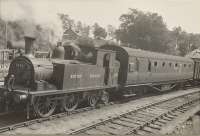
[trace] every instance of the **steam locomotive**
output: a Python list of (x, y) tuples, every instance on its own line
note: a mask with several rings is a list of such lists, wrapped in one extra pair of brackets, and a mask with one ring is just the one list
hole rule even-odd
[(186, 83), (192, 83), (200, 79), (200, 62), (198, 59), (194, 59), (168, 55), (124, 47), (116, 45), (104, 45), (99, 48), (83, 49), (78, 54), (75, 48), (80, 48), (73, 45), (62, 46), (60, 43), (54, 50), (51, 59), (45, 59), (35, 58), (33, 55), (33, 51), (34, 37), (25, 37), (25, 54), (15, 58), (10, 65), (8, 74), (5, 78), (5, 82), (4, 87), (0, 88), (0, 106), (2, 107), (2, 111), (7, 111), (12, 110), (19, 105), (25, 109), (27, 113), (27, 118), (29, 118), (29, 114), (33, 112), (35, 114), (39, 117), (47, 117), (53, 114), (57, 109), (68, 112), (76, 109), (80, 102), (85, 101), (91, 106), (96, 106), (98, 102), (108, 103), (110, 95), (116, 94), (125, 97), (129, 97), (140, 94), (143, 94), (150, 89), (162, 92), (182, 85)]

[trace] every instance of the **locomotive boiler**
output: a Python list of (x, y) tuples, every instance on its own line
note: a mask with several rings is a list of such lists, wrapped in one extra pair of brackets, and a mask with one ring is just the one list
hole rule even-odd
[(26, 89), (28, 88), (32, 90), (45, 90), (49, 87), (52, 88), (52, 86), (46, 84), (48, 83), (41, 81), (49, 81), (52, 75), (53, 71), (53, 67), (52, 62), (47, 59), (39, 59), (34, 57), (33, 54), (33, 47), (34, 41), (35, 39), (31, 37), (25, 37), (25, 54), (15, 58), (10, 65), (8, 74), (5, 80), (5, 86), (10, 89)]

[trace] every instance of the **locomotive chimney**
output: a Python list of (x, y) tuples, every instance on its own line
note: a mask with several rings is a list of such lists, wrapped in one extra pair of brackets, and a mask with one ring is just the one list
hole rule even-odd
[(30, 57), (34, 57), (34, 54), (33, 56), (34, 52), (34, 44), (35, 38), (30, 36), (24, 36), (25, 42), (25, 52), (26, 56)]

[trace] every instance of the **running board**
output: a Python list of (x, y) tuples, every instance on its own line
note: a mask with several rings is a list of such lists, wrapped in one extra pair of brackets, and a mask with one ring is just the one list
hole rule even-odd
[(168, 91), (168, 90), (172, 89), (177, 85), (175, 84), (169, 87), (170, 88), (164, 89), (162, 87), (162, 89), (155, 86), (149, 86), (152, 88), (160, 92)]
[(135, 94), (124, 94), (123, 96), (127, 98), (128, 97), (132, 97), (137, 95)]

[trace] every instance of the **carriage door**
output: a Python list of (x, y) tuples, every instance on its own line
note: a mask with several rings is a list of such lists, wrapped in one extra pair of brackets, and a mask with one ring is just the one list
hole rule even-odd
[(138, 80), (138, 70), (139, 66), (138, 68), (139, 64), (138, 66), (139, 63), (137, 58), (132, 56), (130, 57), (129, 58), (129, 62), (128, 71), (127, 80), (127, 84), (136, 84)]
[(148, 82), (152, 82), (152, 63), (150, 59), (148, 59), (148, 65), (147, 74), (146, 81)]
[(148, 80), (149, 76), (149, 72), (148, 68), (149, 64), (149, 60), (146, 58), (138, 58), (139, 63), (138, 76), (138, 83), (146, 83)]
[(110, 71), (109, 67), (110, 65), (110, 57), (111, 57), (109, 53), (107, 53), (104, 55), (103, 62), (103, 67), (105, 68), (105, 72), (104, 81), (105, 85), (108, 85), (109, 77), (110, 72), (109, 74)]

